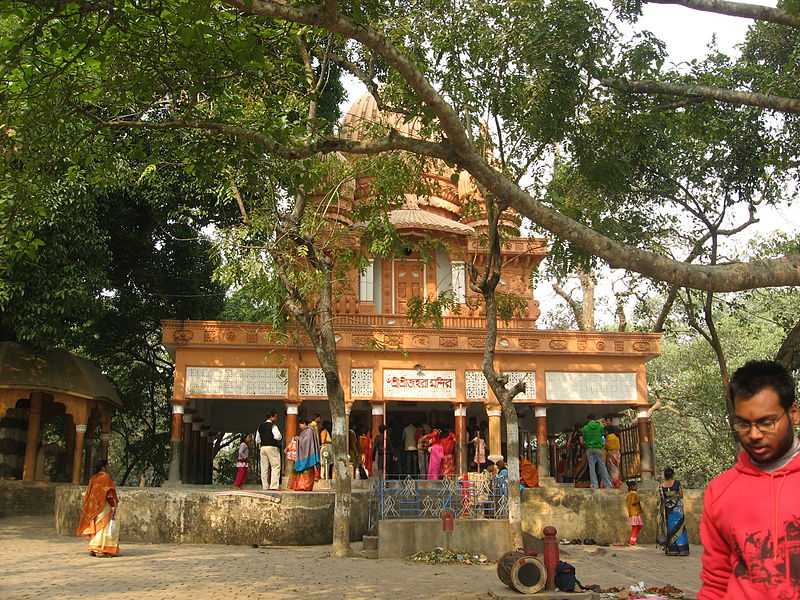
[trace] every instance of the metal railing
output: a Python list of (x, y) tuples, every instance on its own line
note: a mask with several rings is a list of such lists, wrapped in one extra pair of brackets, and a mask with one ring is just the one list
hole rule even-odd
[(501, 478), (491, 478), (485, 474), (471, 473), (469, 479), (454, 479), (428, 480), (405, 476), (398, 479), (374, 479), (371, 485), (371, 502), (376, 520), (387, 519), (440, 519), (445, 511), (451, 512), (455, 518), (466, 519), (478, 518), (503, 519), (508, 517), (508, 505), (507, 482)]

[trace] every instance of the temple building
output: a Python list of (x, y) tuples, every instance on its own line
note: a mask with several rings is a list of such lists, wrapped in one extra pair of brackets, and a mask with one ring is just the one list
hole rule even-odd
[[(391, 212), (389, 218), (403, 239), (428, 238), (438, 241), (435, 256), (424, 259), (414, 251), (391, 258), (374, 258), (365, 269), (351, 272), (349, 288), (335, 300), (337, 357), (351, 428), (376, 433), (380, 423), (389, 423), (397, 432), (410, 422), (445, 426), (457, 433), (459, 471), (466, 469), (472, 455), (465, 446), (475, 427), (486, 427), (489, 455), (505, 455), (502, 412), (481, 371), (486, 325), (479, 297), (468, 288), (466, 264), (481, 265), (486, 253), (478, 238), (487, 225), (485, 213), (464, 209), (479, 194), (468, 173), (455, 173), (445, 164), (436, 164), (425, 174), (431, 191), (426, 196), (407, 194), (403, 206)], [(527, 298), (527, 309), (508, 322), (499, 322), (496, 368), (508, 375), (511, 384), (524, 379), (527, 391), (517, 396), (524, 452), (554, 445), (555, 434), (569, 430), (589, 414), (617, 415), (631, 408), (639, 421), (631, 427), (636, 435), (635, 461), (642, 477), (653, 476), (652, 437), (649, 421), (646, 363), (659, 354), (659, 333), (542, 330), (536, 326), (539, 314), (534, 275), (548, 248), (544, 239), (514, 236), (503, 243), (504, 266), (499, 290)], [(280, 426), (288, 439), (296, 432), (298, 415), (329, 414), (324, 377), (309, 341), (286, 343), (268, 340), (269, 326), (258, 323), (219, 321), (163, 321), (163, 342), (175, 362), (172, 441), (175, 450), (169, 475), (172, 482), (207, 483), (211, 480), (209, 432), (252, 432), (271, 409), (279, 410)], [(357, 140), (366, 135), (363, 124), (384, 123), (413, 136), (415, 127), (380, 112), (369, 94), (354, 103), (342, 122), (341, 135)], [(442, 327), (413, 327), (405, 313), (411, 297), (433, 298), (449, 290), (460, 307), (444, 318)], [(369, 195), (369, 181), (356, 180), (341, 188), (341, 207), (333, 217), (354, 227), (347, 207)], [(542, 476), (559, 469), (553, 451), (534, 453)], [(511, 214), (504, 224), (513, 229), (519, 226), (519, 219)]]

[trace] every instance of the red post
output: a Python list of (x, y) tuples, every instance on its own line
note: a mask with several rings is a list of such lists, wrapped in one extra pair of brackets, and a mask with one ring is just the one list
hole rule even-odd
[(448, 533), (452, 533), (454, 529), (454, 519), (452, 511), (443, 511), (441, 516), (443, 532)]
[(544, 538), (543, 545), (543, 559), (547, 574), (547, 579), (545, 589), (551, 591), (555, 591), (555, 578), (557, 566), (559, 562), (559, 547), (557, 537), (556, 539), (557, 530), (551, 526), (546, 526), (543, 531)]

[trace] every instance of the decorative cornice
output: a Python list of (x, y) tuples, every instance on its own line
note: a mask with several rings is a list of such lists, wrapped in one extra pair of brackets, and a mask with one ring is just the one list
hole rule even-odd
[[(405, 352), (417, 349), (434, 352), (482, 354), (485, 334), (485, 319), (481, 317), (446, 317), (444, 328), (414, 328), (405, 317), (381, 315), (353, 315), (340, 317), (341, 321), (336, 326), (338, 340), (337, 349), (344, 351), (358, 351)], [(593, 332), (542, 330), (523, 327), (535, 321), (528, 319), (518, 319), (499, 329), (498, 354), (640, 357), (648, 360), (658, 355), (661, 334), (632, 332)], [(272, 349), (312, 349), (310, 339), (293, 329), (288, 335), (268, 341), (270, 328), (256, 323), (217, 321), (163, 321), (163, 342), (170, 350), (181, 347), (201, 348), (214, 347)]]

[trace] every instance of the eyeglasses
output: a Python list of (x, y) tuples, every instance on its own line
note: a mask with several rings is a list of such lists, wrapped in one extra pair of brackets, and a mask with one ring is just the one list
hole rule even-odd
[(732, 427), (736, 433), (744, 435), (749, 434), (753, 426), (762, 434), (770, 434), (775, 432), (777, 425), (783, 417), (788, 414), (784, 411), (779, 417), (768, 417), (752, 422), (736, 417), (732, 418)]

